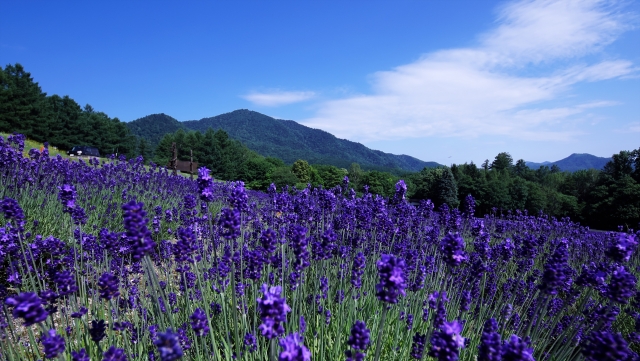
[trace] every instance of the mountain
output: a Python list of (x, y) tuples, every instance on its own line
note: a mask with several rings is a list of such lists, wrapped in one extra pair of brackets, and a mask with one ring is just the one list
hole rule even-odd
[(604, 165), (611, 160), (611, 158), (599, 157), (589, 154), (580, 154), (574, 153), (568, 157), (558, 161), (552, 162), (534, 163), (536, 162), (526, 162), (527, 166), (533, 169), (537, 169), (542, 166), (546, 166), (550, 167), (556, 165), (563, 171), (575, 172), (576, 171), (586, 169), (591, 169), (591, 168), (600, 170), (603, 169)]
[(163, 135), (181, 129), (205, 132), (208, 128), (221, 129), (227, 132), (231, 138), (238, 140), (251, 149), (264, 156), (277, 157), (290, 164), (302, 158), (312, 164), (328, 164), (346, 168), (352, 163), (359, 163), (363, 169), (418, 171), (426, 167), (436, 167), (441, 165), (435, 162), (425, 162), (407, 155), (396, 155), (370, 149), (359, 143), (337, 138), (328, 132), (307, 127), (294, 121), (277, 119), (250, 110), (242, 109), (212, 117), (195, 120), (180, 122), (165, 114), (154, 114), (127, 123), (133, 134), (149, 140), (153, 146), (157, 145)]
[(178, 120), (163, 113), (158, 114), (154, 114), (143, 117), (131, 122), (125, 123), (135, 136), (146, 139), (155, 148), (165, 134), (174, 132), (180, 129), (185, 129), (183, 125)]

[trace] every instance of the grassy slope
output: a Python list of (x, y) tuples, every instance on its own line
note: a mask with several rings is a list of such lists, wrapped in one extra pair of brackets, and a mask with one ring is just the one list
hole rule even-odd
[[(24, 156), (27, 157), (30, 149), (40, 149), (44, 144), (33, 140), (28, 139), (25, 141), (25, 145), (23, 153)], [(66, 151), (58, 149), (54, 147), (49, 147), (49, 151), (50, 155), (54, 157), (58, 155), (62, 156), (64, 158), (70, 158), (66, 153)], [(2, 136), (5, 141), (10, 134), (6, 133), (0, 132), (0, 136)]]

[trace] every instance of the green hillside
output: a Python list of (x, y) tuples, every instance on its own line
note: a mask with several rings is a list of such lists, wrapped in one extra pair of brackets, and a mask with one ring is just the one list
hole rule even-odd
[(307, 127), (294, 121), (277, 119), (249, 110), (237, 110), (232, 112), (198, 120), (179, 122), (166, 114), (153, 114), (128, 123), (129, 128), (135, 135), (146, 139), (153, 146), (157, 145), (164, 134), (171, 133), (178, 129), (193, 130), (204, 132), (208, 129), (221, 129), (227, 132), (231, 138), (238, 140), (261, 155), (279, 158), (290, 164), (302, 158), (313, 164), (328, 164), (346, 168), (352, 163), (358, 163), (365, 169), (408, 171), (418, 171), (426, 167), (435, 167), (440, 164), (433, 162), (425, 162), (407, 155), (396, 155), (370, 149), (359, 143), (337, 138), (328, 132)]

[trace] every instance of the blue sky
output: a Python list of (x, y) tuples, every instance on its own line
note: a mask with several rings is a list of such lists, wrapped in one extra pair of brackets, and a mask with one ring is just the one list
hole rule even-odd
[(603, 156), (640, 147), (640, 1), (567, 0), (563, 1), (411, 1), (212, 1), (164, 2), (160, 1), (48, 2), (23, 1), (5, 2), (0, 27), (0, 65), (21, 63), (47, 94), (66, 95), (126, 122), (154, 113), (165, 113), (179, 120), (195, 120), (243, 108), (254, 110), (277, 118), (290, 119), (381, 150), (446, 164), (493, 159), (498, 152), (507, 151), (515, 158), (538, 162), (559, 160), (575, 152)]

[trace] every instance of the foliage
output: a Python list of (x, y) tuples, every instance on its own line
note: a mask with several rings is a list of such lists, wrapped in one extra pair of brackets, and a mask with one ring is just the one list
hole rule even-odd
[(61, 97), (57, 95), (47, 96), (19, 63), (0, 68), (0, 132), (20, 133), (36, 141), (45, 142), (64, 150), (68, 150), (77, 145), (90, 145), (98, 148), (101, 154), (107, 155), (114, 153), (124, 154), (132, 158), (137, 152), (135, 138), (130, 132), (126, 125), (115, 118), (111, 118), (104, 113), (96, 111), (88, 104), (83, 108), (68, 96)]
[[(472, 163), (452, 166), (451, 168), (458, 185), (458, 198), (461, 203), (467, 194), (473, 195), (476, 200), (477, 208), (481, 213), (514, 211), (519, 209), (533, 215), (542, 212), (559, 218), (570, 217), (598, 229), (636, 228), (640, 226), (640, 192), (639, 149), (631, 151), (623, 151), (612, 156), (611, 160), (605, 164), (602, 171), (594, 169), (580, 170), (573, 172), (562, 172), (557, 165), (548, 166), (544, 165), (535, 170), (530, 169), (523, 160), (518, 160), (514, 166), (509, 153), (500, 153), (490, 165), (487, 160), (487, 169), (479, 169)], [(417, 198), (435, 198), (434, 194), (424, 194), (419, 191), (413, 196)]]

